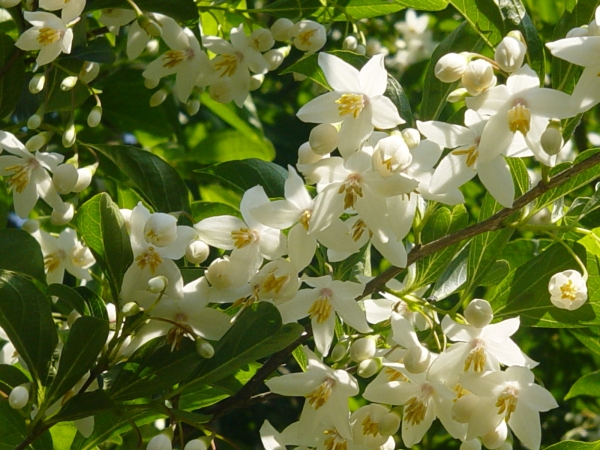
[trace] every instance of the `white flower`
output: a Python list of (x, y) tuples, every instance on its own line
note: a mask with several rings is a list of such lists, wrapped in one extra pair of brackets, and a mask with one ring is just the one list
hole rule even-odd
[(79, 17), (85, 8), (86, 0), (40, 0), (38, 5), (42, 8), (51, 11), (61, 10), (61, 17), (64, 22), (68, 23)]
[(383, 55), (378, 55), (371, 58), (360, 71), (350, 65), (339, 58), (325, 53), (319, 53), (318, 62), (324, 73), (327, 80), (333, 91), (316, 98), (305, 105), (298, 111), (297, 115), (303, 122), (318, 123), (333, 123), (342, 122), (338, 147), (342, 155), (348, 155), (357, 149), (371, 134), (375, 127), (382, 129), (389, 129), (405, 122), (399, 115), (397, 110), (391, 100), (383, 95), (387, 85), (387, 73), (383, 66)]
[(296, 48), (309, 54), (314, 53), (322, 48), (326, 42), (326, 32), (325, 28), (322, 24), (309, 20), (302, 20), (294, 25), (291, 30), (291, 37), (293, 37), (293, 43)]
[(73, 33), (72, 29), (68, 28), (64, 20), (60, 19), (52, 13), (40, 12), (31, 12), (25, 11), (24, 18), (34, 26), (24, 32), (17, 41), (15, 45), (23, 50), (29, 51), (40, 50), (36, 61), (39, 66), (50, 63), (59, 56), (61, 52), (70, 53), (73, 37)]
[(581, 273), (575, 270), (567, 270), (556, 274), (551, 277), (548, 287), (551, 297), (551, 302), (557, 307), (562, 309), (573, 310), (577, 309), (585, 303), (588, 297), (587, 292), (587, 277), (581, 275)]
[(108, 27), (109, 31), (118, 36), (120, 29), (120, 27), (126, 25), (136, 19), (136, 12), (130, 9), (114, 8), (107, 8), (102, 10), (99, 19), (100, 22)]

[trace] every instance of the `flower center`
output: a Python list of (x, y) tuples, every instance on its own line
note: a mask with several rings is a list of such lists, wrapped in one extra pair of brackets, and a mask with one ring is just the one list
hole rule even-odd
[(362, 197), (362, 178), (360, 174), (356, 173), (351, 173), (347, 178), (343, 184), (339, 187), (338, 194), (345, 193), (344, 200), (344, 210), (351, 207), (353, 208), (358, 197)]
[(217, 72), (220, 72), (219, 77), (230, 77), (234, 75), (237, 69), (238, 63), (240, 61), (243, 59), (243, 55), (238, 52), (234, 54), (225, 54), (217, 56), (214, 60), (214, 66)]
[(486, 361), (485, 346), (485, 342), (480, 339), (475, 339), (471, 344), (473, 348), (471, 350), (465, 361), (463, 369), (464, 372), (467, 372), (472, 364), (474, 372), (483, 372)]
[(21, 193), (29, 183), (31, 177), (31, 173), (33, 169), (38, 167), (39, 165), (34, 157), (22, 163), (11, 166), (5, 168), (6, 171), (14, 173), (8, 181), (8, 185), (19, 193)]
[(308, 29), (299, 33), (297, 37), (303, 46), (307, 46), (310, 45), (312, 37), (314, 36), (317, 30), (315, 28), (311, 29)]
[(404, 409), (404, 421), (413, 426), (418, 425), (424, 420), (427, 410), (427, 405), (423, 401), (423, 400), (416, 397), (412, 397), (407, 403)]
[(62, 37), (63, 31), (54, 29), (49, 27), (44, 27), (39, 30), (39, 34), (37, 39), (39, 44), (44, 45), (48, 45), (54, 43)]
[(187, 59), (187, 55), (185, 51), (179, 50), (169, 50), (162, 56), (163, 62), (163, 67), (168, 68), (172, 68), (178, 65)]
[(518, 400), (518, 390), (512, 386), (508, 386), (500, 395), (495, 405), (498, 409), (498, 415), (505, 414), (506, 421), (509, 421), (512, 413), (515, 411)]
[(299, 219), (300, 224), (301, 224), (306, 231), (308, 231), (310, 223), (310, 219), (312, 215), (312, 211), (310, 210), (305, 210), (301, 215)]
[(317, 323), (321, 324), (325, 322), (329, 317), (332, 310), (332, 306), (330, 302), (330, 298), (332, 297), (333, 293), (330, 289), (324, 287), (321, 291), (321, 295), (311, 306), (308, 311), (309, 317), (312, 319), (316, 317)]
[(379, 433), (379, 428), (378, 424), (371, 419), (370, 415), (367, 415), (361, 423), (363, 435), (371, 435), (375, 438)]
[(327, 378), (324, 382), (319, 385), (315, 390), (307, 395), (306, 398), (311, 406), (316, 410), (322, 407), (328, 400), (332, 392), (332, 389), (335, 383), (335, 380), (331, 378)]
[(260, 237), (257, 231), (251, 230), (247, 228), (241, 228), (240, 230), (231, 232), (231, 235), (234, 240), (234, 246), (239, 249), (247, 246), (255, 242), (258, 242)]
[(575, 301), (576, 297), (577, 290), (573, 284), (572, 280), (568, 279), (567, 282), (560, 286), (561, 295), (561, 299), (567, 299), (571, 301)]
[(454, 386), (453, 391), (455, 392), (456, 396), (453, 400), (453, 402), (470, 393), (470, 392), (463, 387), (460, 383), (459, 383)]
[(528, 133), (530, 126), (531, 115), (530, 111), (526, 106), (521, 103), (517, 103), (515, 106), (508, 111), (508, 116), (509, 128), (512, 133), (519, 131), (524, 135)]
[(44, 257), (44, 265), (47, 273), (51, 273), (58, 269), (63, 261), (66, 257), (65, 252), (61, 249), (45, 256)]
[(149, 266), (151, 273), (154, 274), (157, 268), (162, 262), (160, 255), (154, 250), (154, 247), (150, 246), (147, 251), (137, 256), (135, 260), (140, 268), (143, 269), (147, 266)]
[(384, 370), (384, 373), (389, 381), (398, 381), (409, 382), (408, 378), (402, 373), (390, 367), (386, 367)]
[(74, 266), (78, 267), (85, 268), (95, 262), (95, 260), (88, 250), (88, 248), (83, 246), (77, 242), (75, 246), (75, 249), (71, 252), (70, 257), (71, 262)]
[(347, 441), (334, 429), (324, 431), (324, 433), (329, 436), (324, 442), (326, 450), (347, 450)]
[(457, 150), (452, 151), (451, 153), (455, 155), (467, 155), (466, 162), (466, 163), (468, 167), (472, 167), (476, 161), (478, 156), (478, 148), (477, 146), (473, 146), (467, 149)]
[(365, 230), (367, 230), (367, 226), (366, 225), (362, 219), (358, 219), (354, 224), (351, 229), (352, 237), (352, 239), (356, 242), (361, 238)]
[(362, 94), (348, 93), (346, 94), (342, 94), (340, 98), (334, 102), (338, 104), (338, 111), (340, 116), (351, 114), (356, 119), (362, 111), (366, 103), (365, 98)]
[(289, 279), (289, 275), (284, 275), (276, 277), (274, 273), (270, 273), (267, 277), (263, 284), (263, 290), (267, 292), (273, 292), (278, 295), (285, 284)]

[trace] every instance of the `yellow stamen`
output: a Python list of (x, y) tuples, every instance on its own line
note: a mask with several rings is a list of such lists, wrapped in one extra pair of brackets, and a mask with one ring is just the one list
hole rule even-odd
[(311, 44), (311, 40), (317, 30), (313, 28), (314, 29), (308, 29), (299, 33), (297, 37), (303, 46), (308, 46)]
[(264, 291), (269, 292), (273, 291), (275, 294), (279, 294), (279, 293), (285, 284), (289, 279), (289, 275), (284, 275), (277, 277), (271, 272), (267, 277), (267, 278), (263, 284)]
[(39, 34), (37, 39), (39, 44), (44, 45), (48, 45), (53, 43), (60, 39), (63, 33), (62, 31), (47, 27), (44, 27), (39, 30)]
[(367, 226), (366, 225), (362, 219), (358, 219), (352, 227), (351, 230), (352, 235), (352, 239), (356, 242), (361, 238), (365, 230), (367, 230)]
[(378, 423), (372, 421), (370, 415), (367, 415), (362, 422), (361, 422), (363, 435), (371, 435), (375, 438), (379, 433)]
[(240, 59), (240, 55), (236, 54), (224, 54), (216, 57), (213, 61), (213, 65), (217, 72), (220, 72), (219, 77), (230, 77), (234, 75), (237, 69), (238, 63)]
[(59, 250), (45, 256), (44, 257), (44, 266), (48, 274), (53, 272), (59, 268), (62, 262), (66, 258), (66, 254), (63, 250), (59, 249)]
[(518, 400), (517, 396), (518, 394), (518, 390), (512, 386), (507, 387), (499, 397), (495, 405), (495, 406), (499, 408), (498, 415), (506, 413), (505, 420), (509, 421), (512, 413), (515, 411)]
[(32, 170), (38, 166), (37, 160), (33, 159), (29, 159), (22, 164), (18, 164), (4, 168), (8, 172), (13, 172), (14, 174), (8, 180), (8, 185), (19, 193), (23, 191), (30, 181), (31, 175)]
[(384, 373), (389, 381), (398, 381), (409, 382), (408, 378), (403, 374), (401, 372), (389, 367), (384, 368)]
[(427, 407), (424, 402), (416, 397), (412, 397), (405, 406), (404, 411), (404, 421), (408, 423), (413, 426), (420, 424), (424, 419), (427, 411)]
[(338, 107), (339, 115), (342, 116), (352, 114), (354, 118), (357, 118), (360, 114), (365, 106), (364, 96), (361, 94), (347, 93), (349, 94), (342, 94), (340, 98), (335, 101), (339, 106)]
[(162, 259), (158, 253), (154, 249), (154, 247), (150, 246), (147, 251), (137, 256), (135, 260), (140, 268), (143, 269), (148, 265), (152, 274), (154, 274), (158, 266), (162, 263)]
[(257, 231), (251, 230), (247, 228), (241, 228), (240, 230), (231, 232), (231, 235), (234, 240), (234, 246), (239, 249), (247, 246), (253, 243), (258, 241), (260, 237)]
[(566, 283), (560, 286), (561, 294), (561, 299), (567, 299), (573, 302), (576, 298), (577, 290), (573, 285), (573, 281), (569, 279)]
[(186, 52), (179, 50), (169, 50), (162, 56), (163, 62), (163, 67), (168, 68), (173, 68), (181, 63), (186, 60)]
[(530, 128), (531, 113), (527, 107), (521, 103), (517, 103), (515, 106), (508, 111), (509, 130), (514, 133), (519, 130), (523, 135), (527, 134)]
[(463, 387), (459, 384), (456, 384), (453, 389), (454, 393), (455, 391), (456, 396), (453, 400), (453, 402), (470, 393), (470, 392)]
[(327, 378), (324, 382), (319, 385), (314, 391), (305, 396), (311, 406), (316, 410), (322, 407), (328, 400), (332, 392), (332, 388), (335, 384), (335, 380), (331, 378)]
[(321, 295), (311, 306), (308, 311), (309, 317), (312, 319), (316, 317), (317, 319), (317, 323), (321, 324), (325, 322), (330, 316), (332, 310), (332, 306), (330, 300), (333, 294), (331, 290), (327, 288), (321, 289)]
[(356, 173), (351, 173), (347, 178), (343, 184), (339, 187), (338, 194), (345, 193), (344, 200), (344, 209), (353, 208), (356, 202), (358, 197), (362, 197), (362, 179), (361, 175)]
[(310, 210), (305, 210), (301, 215), (299, 219), (300, 224), (301, 224), (306, 231), (308, 231), (310, 223), (310, 219), (312, 215), (312, 211)]
[(476, 161), (478, 156), (478, 150), (477, 146), (473, 146), (469, 148), (462, 150), (456, 150), (451, 152), (452, 154), (457, 155), (467, 155), (466, 162), (466, 163), (468, 167), (472, 167)]
[(482, 372), (484, 369), (486, 361), (485, 347), (485, 343), (479, 339), (473, 340), (472, 347), (473, 347), (466, 359), (464, 364), (463, 371), (467, 372), (472, 364), (474, 372)]

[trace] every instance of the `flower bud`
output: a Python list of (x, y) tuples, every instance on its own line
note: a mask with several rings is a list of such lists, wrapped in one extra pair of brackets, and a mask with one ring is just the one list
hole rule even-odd
[(551, 296), (551, 301), (554, 306), (571, 311), (579, 308), (585, 303), (588, 297), (587, 288), (587, 277), (582, 276), (580, 272), (570, 269), (556, 274), (551, 277), (548, 285), (548, 289)]
[(189, 441), (187, 441), (189, 442), (185, 445), (184, 450), (207, 450), (208, 446), (207, 445), (203, 439), (194, 439)]
[(151, 278), (148, 282), (148, 287), (147, 289), (149, 292), (157, 294), (163, 292), (166, 288), (168, 284), (168, 279), (164, 276), (156, 276), (158, 277)]
[(294, 27), (294, 23), (289, 19), (285, 18), (281, 18), (276, 20), (270, 28), (273, 38), (278, 41), (289, 41), (292, 37), (292, 32)]
[(46, 81), (45, 74), (41, 73), (39, 74), (35, 74), (31, 79), (29, 83), (29, 90), (32, 94), (36, 94), (40, 92), (44, 89), (45, 81)]
[(319, 155), (326, 155), (332, 152), (338, 146), (338, 135), (339, 133), (337, 128), (330, 124), (324, 123), (316, 126), (310, 131), (309, 142), (310, 146), (313, 152)]
[(466, 319), (468, 323), (476, 328), (482, 328), (486, 326), (490, 323), (494, 316), (493, 311), (489, 302), (483, 299), (473, 299), (469, 304), (465, 310), (464, 314)]
[(193, 116), (198, 113), (199, 110), (201, 105), (200, 100), (196, 99), (189, 99), (186, 104), (186, 109), (187, 113), (191, 116)]
[(138, 304), (135, 302), (129, 302), (122, 306), (121, 311), (125, 317), (130, 317), (136, 315), (140, 312), (140, 308)]
[(269, 29), (262, 28), (258, 28), (251, 33), (248, 37), (249, 46), (254, 49), (260, 52), (265, 52), (269, 50), (273, 47), (274, 43), (274, 39), (272, 33)]
[(205, 272), (205, 276), (211, 285), (219, 289), (225, 289), (232, 286), (232, 281), (230, 277), (230, 271), (231, 263), (228, 258), (218, 258), (213, 261)]
[(306, 142), (299, 147), (298, 152), (298, 165), (308, 164), (312, 164), (317, 162), (322, 159), (322, 155), (315, 153), (312, 149), (309, 142)]
[(355, 36), (349, 35), (344, 40), (342, 44), (342, 49), (345, 50), (352, 51), (356, 51), (358, 44), (358, 42)]
[(401, 420), (401, 416), (393, 412), (389, 412), (380, 419), (378, 425), (378, 429), (379, 433), (383, 436), (391, 436), (395, 434), (398, 430), (400, 426)]
[(32, 233), (36, 232), (40, 228), (40, 224), (38, 220), (32, 219), (27, 219), (23, 224), (21, 228), (25, 231), (31, 234)]
[(260, 74), (255, 74), (250, 77), (249, 91), (254, 91), (260, 88), (264, 80), (264, 75)]
[(167, 91), (164, 89), (158, 89), (151, 97), (149, 103), (151, 107), (155, 107), (160, 105), (161, 104), (166, 100), (167, 96)]
[(210, 247), (204, 242), (200, 240), (194, 240), (187, 245), (185, 252), (186, 258), (190, 263), (195, 264), (200, 264), (204, 262), (208, 258), (210, 251)]
[(326, 42), (326, 32), (325, 28), (322, 24), (309, 20), (303, 20), (294, 25), (292, 33), (294, 37), (293, 42), (294, 46), (298, 49), (306, 52), (310, 54), (314, 53), (322, 48)]
[(99, 73), (100, 69), (100, 65), (96, 62), (87, 61), (83, 65), (78, 75), (79, 80), (84, 83), (87, 84), (91, 82), (96, 78)]
[(289, 46), (279, 48), (270, 50), (262, 55), (266, 61), (269, 71), (273, 71), (277, 69), (282, 63), (285, 58), (290, 54), (291, 47)]
[(59, 194), (68, 194), (72, 192), (77, 183), (78, 179), (78, 171), (76, 167), (72, 164), (65, 163), (57, 166), (53, 173), (53, 183), (55, 187)]
[(577, 27), (568, 31), (566, 35), (566, 38), (579, 37), (584, 37), (588, 36), (588, 28), (586, 27)]
[(417, 147), (420, 143), (420, 138), (421, 140), (420, 134), (418, 130), (413, 128), (406, 128), (401, 131), (401, 134), (407, 146), (411, 150)]
[(373, 359), (368, 359), (361, 361), (357, 368), (357, 375), (363, 378), (367, 378), (371, 377), (377, 373), (381, 369), (382, 365), (380, 358), (371, 358)]
[(27, 128), (32, 129), (36, 129), (41, 125), (42, 121), (42, 117), (40, 114), (36, 113), (29, 117), (29, 118), (27, 122)]
[(560, 125), (560, 121), (550, 121), (546, 129), (542, 134), (540, 140), (541, 145), (543, 150), (549, 155), (555, 155), (559, 153), (562, 149), (564, 145), (564, 141), (562, 135), (562, 129)]
[(49, 140), (51, 136), (51, 132), (42, 132), (37, 134), (32, 137), (26, 142), (25, 146), (30, 152), (34, 152), (40, 149), (45, 145), (46, 145)]
[(72, 89), (76, 84), (78, 80), (79, 79), (75, 76), (68, 76), (63, 79), (60, 85), (60, 89), (63, 91), (68, 91)]
[(146, 241), (155, 245), (158, 247), (164, 247), (173, 243), (177, 237), (177, 219), (171, 215), (163, 213), (153, 213), (147, 220), (144, 226), (144, 234)]
[(468, 95), (467, 89), (463, 88), (459, 88), (449, 93), (446, 99), (449, 103), (457, 103), (464, 100)]
[(373, 358), (376, 352), (377, 348), (377, 341), (376, 337), (372, 336), (367, 336), (367, 337), (356, 339), (352, 344), (350, 348), (350, 356), (353, 361), (358, 362)]
[(50, 216), (50, 222), (55, 225), (60, 226), (65, 225), (70, 222), (73, 218), (75, 213), (74, 204), (66, 202), (63, 209), (54, 209)]
[(100, 122), (102, 117), (102, 107), (99, 105), (97, 105), (93, 107), (88, 116), (87, 121), (88, 126), (92, 128), (96, 127)]
[(497, 80), (494, 74), (493, 66), (488, 62), (482, 59), (478, 59), (470, 62), (467, 66), (461, 78), (463, 86), (471, 95), (475, 96), (492, 87), (495, 85)]
[(62, 136), (62, 144), (65, 148), (69, 148), (75, 144), (76, 140), (76, 133), (75, 126), (73, 121), (71, 121), (67, 126)]
[(144, 81), (144, 86), (148, 89), (153, 89), (157, 87), (160, 81), (160, 79), (158, 78), (145, 78)]
[(483, 445), (488, 449), (493, 450), (498, 448), (504, 444), (507, 438), (508, 434), (508, 430), (506, 422), (502, 421), (495, 430), (489, 432), (481, 437)]
[(524, 40), (520, 32), (515, 31), (503, 38), (503, 40), (498, 45), (495, 52), (494, 59), (498, 64), (502, 70), (511, 73), (519, 69), (522, 65), (527, 52), (527, 49), (523, 41)]
[(332, 349), (330, 357), (334, 362), (338, 362), (344, 359), (348, 351), (348, 341), (346, 340), (341, 340)]
[(171, 439), (164, 434), (161, 433), (151, 439), (148, 444), (146, 450), (172, 450), (172, 446)]
[(479, 401), (478, 397), (472, 394), (467, 394), (457, 399), (452, 406), (451, 411), (451, 418), (460, 423), (467, 423), (470, 421), (473, 414), (479, 406)]
[(160, 37), (162, 34), (162, 29), (160, 25), (155, 21), (145, 15), (142, 15), (137, 18), (138, 23), (142, 29), (146, 31), (150, 36), (156, 37)]
[(197, 338), (196, 341), (196, 348), (197, 352), (200, 356), (204, 358), (209, 359), (213, 357), (215, 352), (214, 347), (207, 341), (201, 338)]
[(388, 177), (395, 173), (400, 172), (409, 166), (412, 161), (412, 155), (403, 138), (397, 134), (393, 134), (380, 140), (375, 147), (372, 158), (373, 160), (373, 166), (378, 173), (383, 177)]
[(421, 345), (415, 345), (408, 348), (404, 356), (403, 360), (406, 370), (414, 374), (418, 374), (422, 373), (428, 369), (431, 359), (431, 355), (429, 351)]
[(357, 47), (355, 52), (360, 55), (366, 55), (367, 51), (366, 47), (364, 45), (360, 44)]
[(461, 443), (460, 450), (481, 450), (482, 446), (480, 441), (476, 438), (470, 440), (464, 441)]
[(465, 54), (449, 53), (440, 58), (437, 62), (434, 71), (436, 78), (445, 83), (451, 83), (459, 80), (463, 75), (469, 63), (469, 59)]
[(98, 165), (96, 162), (95, 164), (81, 168), (77, 169), (78, 177), (77, 182), (75, 186), (72, 191), (77, 193), (81, 192), (87, 188), (91, 183), (94, 174)]
[(0, 0), (0, 8), (9, 8), (13, 7), (17, 5), (22, 1), (20, 0)]
[(13, 409), (22, 409), (28, 403), (29, 399), (29, 391), (24, 385), (20, 385), (13, 388), (10, 393), (8, 398), (9, 404)]

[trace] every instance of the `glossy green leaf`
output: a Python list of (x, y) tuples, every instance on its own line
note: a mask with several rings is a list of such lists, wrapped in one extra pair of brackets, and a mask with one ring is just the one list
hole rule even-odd
[[(193, 0), (136, 0), (136, 5), (144, 12), (155, 12), (163, 14), (181, 22), (196, 22), (199, 18), (198, 8)], [(108, 8), (120, 8), (131, 9), (131, 5), (125, 0), (92, 0), (87, 2), (85, 11), (90, 11)]]
[(109, 331), (109, 325), (108, 321), (88, 316), (81, 316), (71, 326), (61, 355), (57, 373), (47, 393), (48, 400), (50, 404), (59, 399), (65, 394), (87, 373), (92, 369), (100, 352), (106, 343)]
[(599, 355), (600, 355), (600, 330), (596, 327), (592, 327), (588, 328), (583, 328), (573, 329), (569, 330), (576, 338), (590, 350)]
[(210, 133), (207, 139), (203, 140), (195, 150), (198, 154), (196, 161), (206, 164), (210, 164), (234, 160), (238, 160), (250, 158), (255, 158), (267, 161), (273, 160), (275, 156), (275, 150), (272, 144), (266, 139), (257, 137), (253, 139), (249, 139), (247, 135), (237, 130), (221, 130)]
[[(0, 231), (0, 269), (9, 270), (33, 277), (42, 283), (46, 285), (46, 275), (44, 269), (44, 261), (41, 249), (39, 244), (35, 238), (25, 231), (18, 229), (8, 228)], [(14, 256), (19, 254), (19, 258)]]
[(43, 93), (38, 94), (38, 96), (44, 95), (46, 99), (45, 111), (71, 111), (80, 106), (91, 96), (89, 88), (83, 84), (78, 82), (71, 90), (63, 91), (60, 87), (64, 78), (74, 74), (78, 74), (84, 62), (72, 59), (74, 60), (61, 60), (60, 64), (55, 66), (53, 70), (48, 73)]
[(600, 397), (600, 371), (596, 371), (585, 375), (577, 380), (570, 389), (566, 396), (565, 395), (565, 400), (578, 396), (585, 396)]
[(503, 20), (496, 2), (491, 2), (475, 0), (451, 0), (450, 2), (463, 16), (467, 21), (477, 32), (490, 47), (494, 47), (498, 43), (499, 43), (506, 33)]
[(432, 296), (439, 300), (446, 298), (461, 288), (467, 280), (467, 271), (468, 245), (461, 250), (436, 280), (432, 294)]
[(215, 346), (215, 355), (211, 359), (203, 361), (199, 368), (194, 374), (192, 384), (200, 382), (209, 383), (220, 380), (231, 374), (235, 373), (240, 367), (281, 350), (299, 338), (304, 329), (297, 323), (282, 324), (280, 315), (276, 307), (269, 303), (260, 302), (247, 308), (242, 312), (228, 331)]
[[(543, 86), (546, 75), (545, 64), (545, 50), (544, 45), (536, 28), (529, 14), (525, 13), (518, 24), (518, 28), (521, 32), (525, 40), (527, 48), (527, 57), (526, 62), (537, 74)], [(522, 8), (521, 0), (513, 0), (517, 3), (521, 4)]]
[(406, 8), (404, 4), (398, 1), (376, 0), (349, 0), (345, 6), (345, 13), (349, 16), (355, 19), (371, 18), (394, 13)]
[(91, 314), (88, 306), (82, 297), (72, 288), (62, 284), (55, 283), (48, 286), (46, 290), (46, 296), (57, 297), (59, 302), (65, 302), (70, 310), (75, 310), (81, 315), (90, 316)]
[(546, 447), (547, 450), (600, 450), (600, 442), (592, 442), (570, 441), (563, 441)]
[(252, 188), (257, 185), (263, 186), (268, 197), (272, 198), (279, 197), (284, 197), (284, 185), (287, 178), (287, 171), (280, 166), (276, 164), (256, 159), (248, 159), (246, 160), (225, 162), (211, 166), (198, 172), (231, 188), (242, 193)]
[(8, 219), (10, 201), (9, 200), (9, 195), (5, 183), (0, 183), (0, 230), (4, 230), (6, 227)]
[(102, 389), (98, 389), (93, 391), (80, 393), (72, 397), (63, 405), (58, 413), (52, 417), (52, 422), (72, 421), (109, 411), (117, 409), (116, 403), (111, 399), (106, 391)]
[(300, 17), (308, 17), (322, 8), (322, 3), (318, 0), (277, 0), (259, 11), (272, 15), (277, 18), (284, 18), (297, 19)]
[(68, 450), (70, 449), (74, 439), (78, 432), (77, 428), (71, 423), (61, 423), (53, 426), (50, 430), (52, 437), (53, 450)]
[(4, 393), (7, 398), (13, 388), (28, 382), (30, 381), (24, 373), (20, 370), (14, 366), (6, 364), (0, 364), (0, 392)]
[(0, 450), (13, 450), (27, 437), (28, 433), (27, 427), (24, 418), (20, 415), (19, 411), (15, 410), (11, 407), (6, 399), (0, 399)]
[(108, 313), (106, 309), (106, 305), (103, 299), (95, 292), (84, 286), (75, 287), (75, 291), (83, 298), (87, 305), (89, 309), (91, 316), (108, 321), (109, 319)]
[(525, 164), (521, 158), (506, 158), (506, 161), (509, 166), (512, 175), (515, 188), (515, 197), (518, 197), (530, 190), (531, 184), (530, 178)]
[(102, 37), (97, 37), (86, 46), (76, 47), (67, 57), (83, 61), (88, 61), (102, 63), (113, 63), (116, 59), (114, 50), (107, 39)]
[(123, 145), (98, 145), (93, 147), (109, 158), (122, 172), (125, 177), (130, 180), (137, 192), (158, 211), (166, 213), (184, 211), (189, 212), (189, 194), (186, 186), (177, 171), (166, 162), (157, 156), (147, 151), (135, 147)]
[(435, 77), (435, 67), (438, 60), (447, 53), (478, 52), (482, 47), (484, 42), (481, 37), (473, 31), (467, 22), (464, 22), (442, 40), (433, 53), (426, 73), (424, 85), (428, 87), (423, 92), (423, 97), (420, 108), (420, 117), (422, 121), (434, 120), (438, 120), (444, 108), (447, 104), (446, 99), (449, 93), (458, 87), (458, 82), (454, 83), (443, 83)]
[[(459, 231), (466, 227), (468, 222), (468, 214), (463, 204), (455, 206), (452, 210), (446, 207), (442, 207), (435, 211), (427, 221), (422, 231), (422, 243), (428, 243), (452, 233)], [(416, 265), (416, 278), (411, 284), (411, 289), (415, 290), (434, 282), (444, 271), (449, 264), (460, 247), (460, 243), (445, 248), (433, 254), (418, 261)]]
[(404, 90), (398, 81), (390, 75), (388, 73), (387, 85), (384, 94), (386, 97), (390, 98), (396, 107), (401, 117), (405, 122), (401, 127), (414, 127), (414, 122), (410, 103)]
[(4, 34), (0, 34), (0, 119), (9, 115), (14, 109), (18, 102), (24, 84), (25, 70), (24, 59), (25, 53), (14, 45), (15, 43), (10, 37)]
[(123, 366), (114, 381), (109, 392), (112, 399), (119, 400), (132, 400), (161, 394), (190, 375), (195, 370), (202, 360), (196, 351), (194, 343), (187, 338), (183, 340), (178, 350), (171, 351), (171, 344), (163, 337), (158, 337), (148, 342), (138, 349)]
[(232, 395), (232, 392), (227, 389), (220, 386), (202, 385), (195, 385), (183, 391), (179, 398), (179, 405), (181, 409), (188, 410), (196, 410), (210, 406)]
[(115, 301), (117, 301), (125, 271), (133, 263), (133, 255), (129, 237), (126, 230), (123, 218), (117, 206), (105, 192), (95, 196), (80, 207), (76, 216), (74, 222), (83, 240), (93, 253), (97, 262), (104, 270), (109, 280)]
[(20, 356), (26, 363), (33, 378), (45, 386), (52, 356), (58, 340), (57, 332), (52, 316), (49, 299), (27, 278), (12, 272), (0, 270), (0, 325), (4, 330)]
[(490, 268), (488, 272), (482, 278), (479, 283), (482, 286), (495, 286), (499, 284), (503, 279), (507, 277), (510, 272), (510, 267), (509, 263), (505, 260), (497, 260)]
[(196, 223), (203, 219), (210, 217), (222, 215), (228, 215), (241, 217), (241, 214), (239, 210), (228, 205), (223, 203), (209, 202), (201, 201), (191, 203), (192, 215)]

